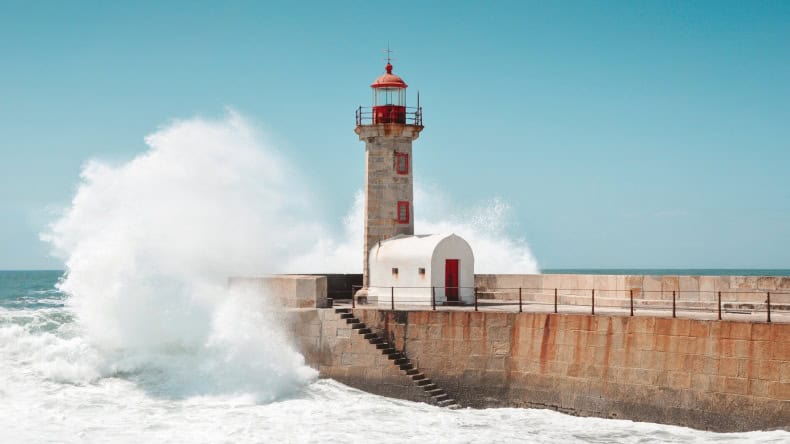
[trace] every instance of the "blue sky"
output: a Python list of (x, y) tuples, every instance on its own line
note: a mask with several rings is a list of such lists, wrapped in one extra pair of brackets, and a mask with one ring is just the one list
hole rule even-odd
[(542, 267), (677, 267), (790, 268), (790, 3), (775, 1), (731, 2), (397, 2), (386, 8), (381, 2), (20, 2), (0, 1), (0, 269), (61, 267), (36, 235), (52, 217), (48, 210), (67, 204), (77, 184), (80, 167), (87, 159), (128, 160), (145, 149), (143, 137), (175, 118), (221, 116), (229, 105), (272, 134), (280, 150), (300, 166), (322, 206), (315, 212), (337, 226), (363, 182), (364, 149), (353, 133), (355, 107), (370, 103), (369, 83), (383, 71), (382, 50), (388, 42), (395, 51), (395, 69), (410, 85), (410, 101), (419, 88), (427, 126), (416, 146), (415, 169), (418, 181), (436, 186), (461, 206), (498, 196), (513, 206), (510, 233), (528, 240)]

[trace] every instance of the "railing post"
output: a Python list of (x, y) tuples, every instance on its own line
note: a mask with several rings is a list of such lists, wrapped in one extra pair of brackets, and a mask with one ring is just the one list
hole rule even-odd
[(395, 307), (394, 302), (394, 287), (395, 286), (391, 287), (391, 308), (393, 312)]
[(355, 297), (354, 286), (352, 286), (351, 290), (351, 294), (352, 308), (355, 308)]
[(719, 291), (718, 294), (718, 320), (722, 321), (722, 312), (721, 291)]
[(431, 287), (432, 293), (432, 308), (435, 312), (436, 308), (436, 302), (435, 287), (433, 286)]
[(595, 289), (592, 289), (592, 313), (594, 316), (595, 312)]
[(474, 307), (475, 311), (478, 311), (478, 296), (477, 289), (475, 286), (474, 293)]
[(767, 292), (767, 322), (770, 323), (771, 323), (771, 293), (769, 292)]
[(523, 288), (519, 287), (519, 312), (523, 312), (522, 303), (522, 289)]
[(558, 313), (558, 292), (557, 288), (554, 288), (554, 313)]
[(672, 317), (675, 318), (676, 316), (676, 291), (673, 290), (672, 295)]
[(634, 312), (633, 297), (633, 289), (631, 289), (630, 292), (630, 316), (634, 316)]

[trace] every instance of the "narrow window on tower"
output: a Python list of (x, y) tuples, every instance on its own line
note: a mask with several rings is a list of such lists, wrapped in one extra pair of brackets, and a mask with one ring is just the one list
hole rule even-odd
[(395, 155), (395, 167), (397, 174), (404, 175), (409, 174), (409, 157), (408, 153), (404, 153), (396, 152)]
[(408, 224), (410, 215), (409, 212), (409, 202), (405, 201), (399, 201), (397, 205), (397, 209), (398, 221), (399, 224)]

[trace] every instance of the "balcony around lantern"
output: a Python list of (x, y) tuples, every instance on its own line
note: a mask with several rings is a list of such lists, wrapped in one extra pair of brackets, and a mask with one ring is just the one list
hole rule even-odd
[(359, 107), (356, 112), (356, 122), (357, 126), (365, 125), (388, 124), (401, 124), (423, 127), (422, 112), (422, 107), (410, 107), (394, 105), (381, 105), (370, 107)]

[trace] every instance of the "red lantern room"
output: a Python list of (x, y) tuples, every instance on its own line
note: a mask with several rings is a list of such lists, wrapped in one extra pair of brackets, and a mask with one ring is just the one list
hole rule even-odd
[(373, 123), (395, 123), (406, 124), (406, 91), (407, 85), (399, 76), (392, 74), (392, 65), (388, 62), (385, 68), (386, 72), (374, 81), (371, 86), (373, 93)]

